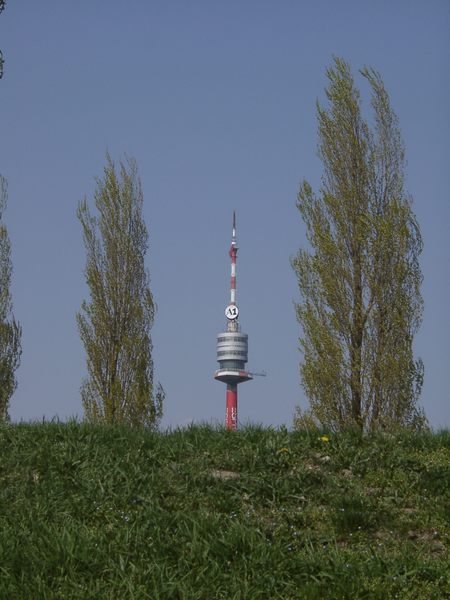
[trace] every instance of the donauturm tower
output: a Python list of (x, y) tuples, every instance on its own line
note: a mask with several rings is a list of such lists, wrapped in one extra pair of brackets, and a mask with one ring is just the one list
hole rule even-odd
[(225, 423), (227, 429), (236, 429), (238, 424), (237, 385), (252, 379), (252, 374), (245, 370), (248, 359), (248, 335), (241, 331), (239, 321), (239, 311), (236, 300), (236, 264), (237, 260), (236, 221), (235, 213), (233, 213), (232, 239), (229, 254), (231, 262), (230, 301), (225, 310), (227, 321), (226, 331), (218, 334), (217, 339), (217, 360), (220, 368), (214, 374), (215, 379), (226, 384), (226, 410)]

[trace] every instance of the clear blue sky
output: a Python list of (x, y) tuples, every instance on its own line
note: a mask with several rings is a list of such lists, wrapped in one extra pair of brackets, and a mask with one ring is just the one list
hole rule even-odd
[[(233, 208), (238, 212), (238, 300), (243, 330), (249, 334), (249, 369), (269, 374), (239, 387), (239, 421), (291, 426), (295, 405), (307, 406), (298, 378), (298, 333), (293, 304), (299, 292), (288, 260), (306, 240), (295, 202), (299, 183), (305, 176), (316, 189), (320, 183), (321, 165), (316, 155), (316, 98), (324, 99), (325, 71), (335, 53), (349, 61), (355, 73), (366, 64), (380, 70), (400, 121), (407, 154), (407, 189), (412, 194), (425, 245), (422, 260), (425, 309), (422, 327), (416, 338), (416, 350), (426, 364), (422, 403), (433, 427), (450, 426), (449, 236), (450, 214), (449, 47), (450, 15), (447, 1), (295, 0), (87, 1), (49, 0), (45, 2), (10, 0), (0, 18), (0, 45), (6, 61), (4, 78), (0, 82), (0, 171), (9, 181), (9, 206), (5, 217), (13, 246), (13, 295), (15, 315), (23, 326), (23, 357), (10, 410), (13, 421), (82, 415), (79, 386), (85, 372), (84, 353), (76, 330), (75, 313), (88, 293), (83, 276), (85, 257), (76, 207), (85, 194), (91, 200), (96, 176), (102, 173), (107, 148), (115, 160), (126, 152), (137, 159), (145, 196), (145, 217), (151, 237), (148, 265), (158, 309), (153, 334), (156, 375), (167, 391), (163, 426), (183, 425), (191, 421), (223, 422), (226, 386), (214, 381), (216, 334), (225, 328), (224, 308), (228, 300), (230, 227)], [(368, 110), (365, 82), (357, 77)]]

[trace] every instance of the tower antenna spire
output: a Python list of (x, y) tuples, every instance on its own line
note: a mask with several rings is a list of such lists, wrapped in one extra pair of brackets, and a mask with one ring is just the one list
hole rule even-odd
[(236, 218), (235, 211), (233, 211), (233, 217), (232, 238), (229, 253), (231, 260), (231, 270), (230, 293), (230, 304), (236, 305), (236, 273), (237, 253), (236, 226)]
[(245, 364), (248, 359), (248, 335), (241, 332), (238, 321), (239, 311), (236, 301), (236, 264), (237, 260), (236, 217), (235, 211), (233, 211), (232, 239), (229, 254), (231, 261), (230, 303), (225, 310), (225, 315), (227, 319), (227, 331), (217, 335), (217, 359), (219, 363), (219, 368), (214, 374), (215, 379), (227, 384), (226, 397), (226, 429), (237, 429), (237, 384), (253, 379), (253, 375), (245, 370)]

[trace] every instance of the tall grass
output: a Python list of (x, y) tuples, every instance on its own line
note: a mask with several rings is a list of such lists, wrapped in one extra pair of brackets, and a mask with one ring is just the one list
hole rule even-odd
[(449, 537), (450, 432), (363, 436), (349, 432), (336, 436), (314, 431), (298, 432), (250, 427), (234, 433), (208, 427), (196, 427), (164, 433), (109, 427), (96, 427), (74, 423), (65, 424), (13, 425), (0, 427), (0, 598), (49, 599), (57, 598), (199, 600), (389, 599), (436, 600), (450, 598)]

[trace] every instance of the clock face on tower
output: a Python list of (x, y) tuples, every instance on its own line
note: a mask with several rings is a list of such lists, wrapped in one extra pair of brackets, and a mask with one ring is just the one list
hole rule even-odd
[(233, 320), (237, 319), (239, 312), (238, 307), (235, 305), (231, 304), (226, 307), (225, 311), (225, 315), (229, 320)]

